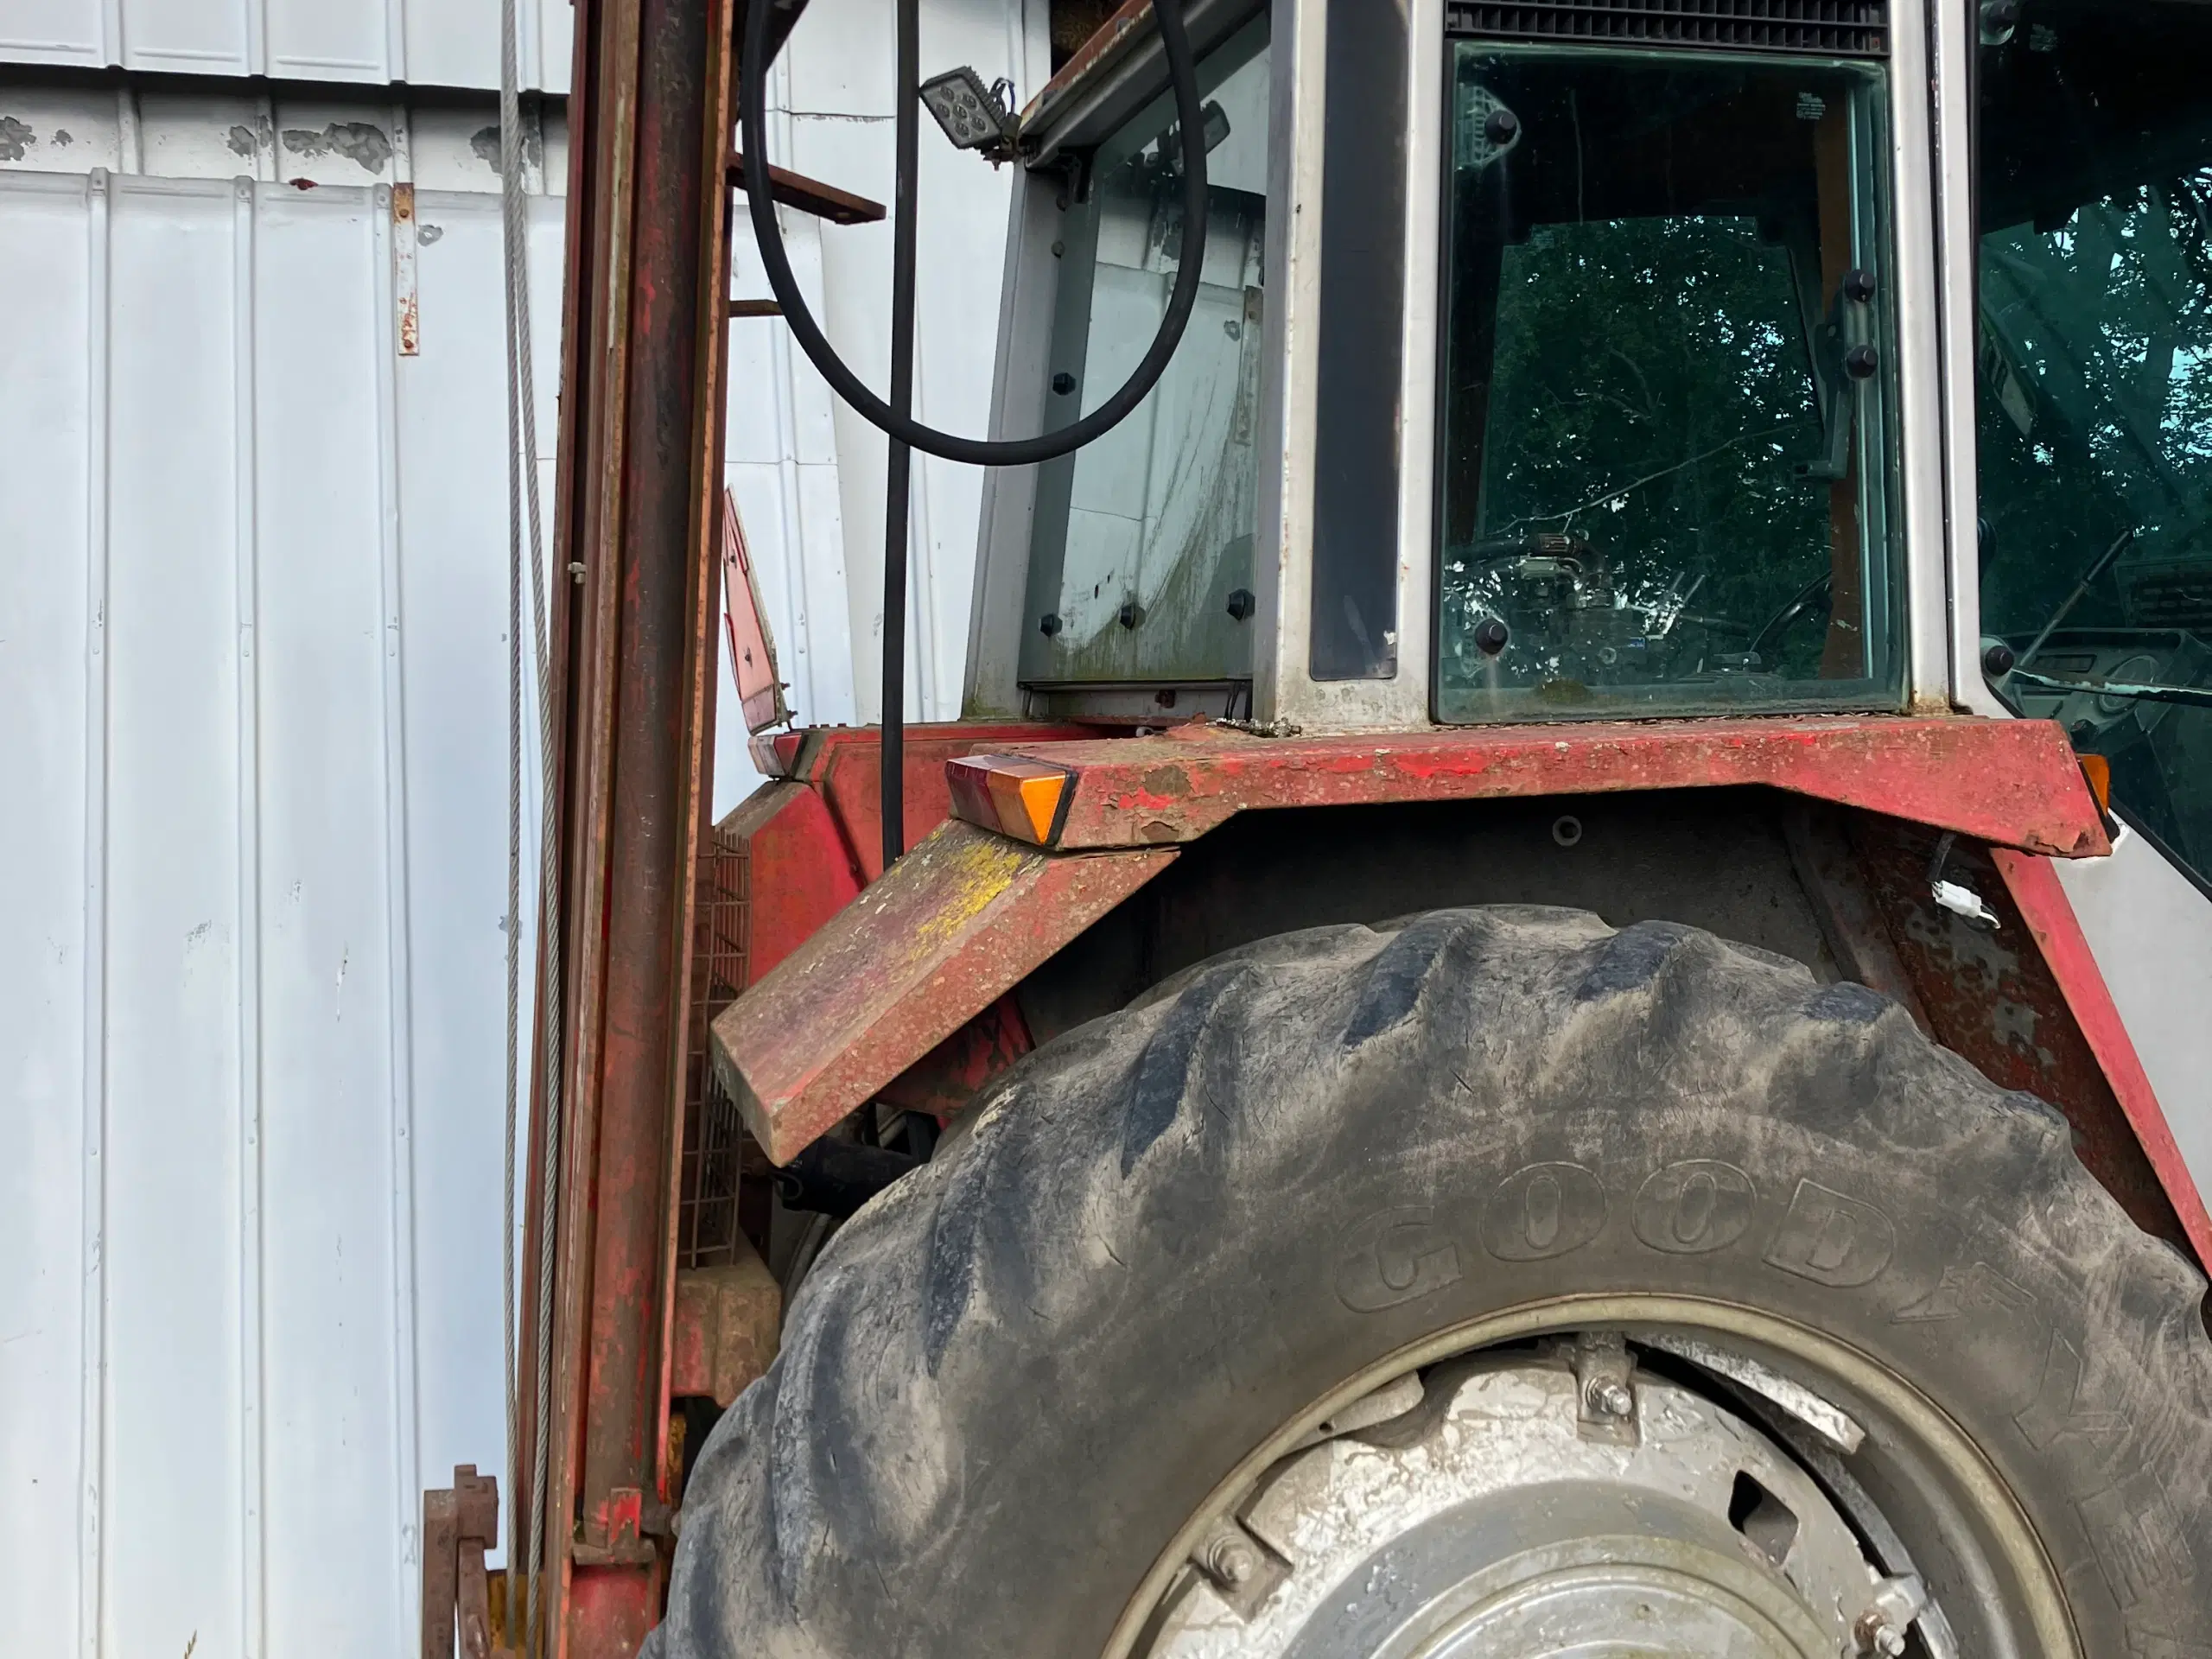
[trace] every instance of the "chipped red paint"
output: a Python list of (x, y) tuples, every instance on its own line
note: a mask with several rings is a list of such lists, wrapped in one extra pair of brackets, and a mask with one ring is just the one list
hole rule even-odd
[[(523, 1446), (535, 1440), (542, 1338), (550, 1456), (543, 1493), (518, 1492), (517, 1513), (543, 1510), (541, 1627), (547, 1659), (631, 1659), (658, 1613), (664, 1555), (641, 1518), (667, 1514), (668, 1354), (697, 836), (706, 826), (715, 631), (711, 501), (718, 487), (728, 200), (711, 166), (714, 135), (728, 129), (730, 0), (607, 0), (576, 9), (554, 569), (583, 573), (556, 584), (553, 613), (560, 906), (540, 918), (540, 940), (557, 940), (563, 973), (540, 1001), (558, 1006), (562, 1052), (535, 1068), (529, 1192), (556, 1176), (560, 1204), (550, 1241), (533, 1203), (524, 1250), (532, 1262), (550, 1245), (556, 1278), (550, 1334), (525, 1300)], [(558, 1079), (559, 1137), (549, 1135), (545, 1091)]]
[(2202, 1267), (2212, 1268), (2212, 1218), (2194, 1181), (2075, 912), (2049, 860), (1998, 848), (1992, 852), (1993, 861), (2061, 991), (2144, 1155), (2158, 1176)]
[(732, 942), (744, 952), (747, 984), (760, 978), (820, 928), (861, 891), (861, 878), (844, 838), (821, 793), (803, 783), (784, 780), (766, 784), (723, 819), (717, 830), (724, 844), (741, 850), (748, 863), (741, 939)]
[(1069, 767), (1077, 775), (1056, 846), (1065, 850), (1173, 844), (1192, 840), (1241, 810), (1759, 784), (1910, 819), (2025, 850), (2068, 856), (2096, 855), (2109, 849), (2104, 826), (2063, 731), (2054, 722), (1952, 718), (1799, 717), (1455, 728), (1404, 734), (1263, 738), (1198, 722), (1153, 737), (1022, 746), (1015, 752)]
[(781, 1164), (881, 1090), (1048, 957), (1178, 856), (1172, 847), (1103, 855), (1051, 855), (954, 820), (943, 823), (929, 839), (717, 1017), (712, 1027), (712, 1053), (718, 1075), (769, 1158)]
[[(778, 736), (775, 747), (784, 776), (818, 789), (830, 808), (864, 884), (881, 874), (880, 728), (817, 728)], [(947, 763), (962, 757), (1014, 745), (1082, 740), (1096, 734), (1083, 727), (1046, 722), (947, 722), (906, 727), (902, 769), (907, 849), (912, 850), (952, 813)]]
[[(726, 843), (740, 849), (750, 862), (743, 942), (750, 983), (760, 978), (817, 931), (880, 873), (879, 728), (837, 727), (778, 734), (772, 743), (782, 776), (764, 785), (722, 820), (718, 831)], [(925, 725), (908, 728), (906, 766), (906, 821), (915, 845), (951, 814), (946, 761), (994, 745), (1085, 735), (1079, 728), (1045, 724)]]

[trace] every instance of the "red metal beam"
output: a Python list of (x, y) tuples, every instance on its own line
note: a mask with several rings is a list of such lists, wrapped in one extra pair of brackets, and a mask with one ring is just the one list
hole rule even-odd
[(2163, 1187), (2201, 1267), (2212, 1268), (2212, 1217), (2184, 1160), (2075, 913), (2049, 860), (1995, 848), (1991, 857), (2050, 971), (2142, 1151)]
[[(544, 1075), (533, 1090), (531, 1192), (550, 1158), (559, 1171), (544, 1540), (540, 1555), (543, 1652), (555, 1659), (630, 1659), (658, 1616), (667, 1497), (666, 1428), (676, 1182), (698, 830), (704, 819), (711, 702), (728, 195), (719, 187), (728, 128), (731, 0), (602, 0), (578, 10), (555, 571), (582, 573), (556, 585), (562, 627), (556, 692), (562, 905), (541, 921), (541, 938), (557, 942), (563, 973), (543, 999), (559, 1008), (561, 1135), (547, 1134)], [(539, 1327), (533, 1311), (525, 1329), (525, 1400), (535, 1400)], [(533, 1207), (524, 1259), (535, 1262), (543, 1230)], [(534, 1408), (522, 1425), (526, 1446), (536, 1435)]]
[(1054, 855), (953, 820), (943, 825), (879, 881), (722, 1013), (712, 1026), (714, 1060), (721, 1080), (770, 1159), (781, 1164), (905, 1071), (1049, 956), (1178, 856), (1173, 848), (1103, 855)]
[(1952, 830), (1980, 840), (2060, 856), (2099, 855), (2110, 849), (2102, 822), (2064, 733), (2053, 722), (1951, 718), (1798, 717), (1472, 728), (1402, 734), (1264, 738), (1200, 723), (1145, 738), (1012, 746), (1008, 752), (1058, 764), (1073, 772), (1071, 801), (1053, 845), (1066, 851), (1188, 842), (1241, 810), (1757, 785)]

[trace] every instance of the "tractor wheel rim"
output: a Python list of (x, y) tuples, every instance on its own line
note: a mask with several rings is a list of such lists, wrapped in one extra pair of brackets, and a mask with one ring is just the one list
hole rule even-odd
[[(2081, 1655), (2056, 1572), (2006, 1484), (1952, 1418), (1893, 1370), (1834, 1337), (1762, 1311), (1689, 1297), (1619, 1295), (1553, 1298), (1448, 1329), (1376, 1362), (1254, 1448), (1176, 1535), (1132, 1599), (1106, 1650), (1108, 1659), (1456, 1659), (1694, 1652), (1739, 1659), (1899, 1651), (1915, 1581), (1891, 1568), (1927, 1564), (1931, 1545), (1948, 1565), (1945, 1603), (1920, 1618), (1918, 1653), (1955, 1653), (1946, 1613), (1999, 1652)], [(1678, 1338), (1775, 1368), (1867, 1425), (1887, 1497), (1910, 1516), (1877, 1512), (1843, 1466), (1773, 1414), (1763, 1427), (1712, 1390), (1643, 1370), (1635, 1380), (1637, 1446), (1589, 1436), (1590, 1410), (1562, 1338), (1598, 1331)], [(1430, 1376), (1423, 1433), (1317, 1441), (1383, 1387), (1420, 1369)], [(1774, 1501), (1796, 1530), (1777, 1560), (1772, 1529), (1764, 1551), (1742, 1524), (1757, 1508), (1734, 1484), (1739, 1474)], [(1843, 1515), (1830, 1476), (1855, 1498)]]

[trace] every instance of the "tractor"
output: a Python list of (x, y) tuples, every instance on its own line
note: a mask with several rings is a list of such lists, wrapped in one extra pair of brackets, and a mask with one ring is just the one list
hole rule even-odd
[[(775, 209), (855, 213), (854, 198), (768, 168), (765, 80), (794, 0), (581, 6), (556, 544), (557, 769), (528, 1217), (511, 1643), (569, 1659), (1198, 1659), (1645, 1655), (2182, 1659), (2212, 1653), (2212, 7), (2176, 0), (1128, 0), (1019, 110), (969, 70), (923, 79), (912, 0), (894, 6), (899, 111), (891, 385), (864, 385), (807, 314)], [(784, 327), (893, 446), (882, 723), (786, 730), (764, 634), (747, 621), (741, 699), (766, 784), (718, 824), (703, 804), (721, 594), (754, 609), (716, 483), (729, 238), (756, 235)], [(990, 433), (938, 433), (912, 417), (914, 289), (913, 187), (923, 117), (1012, 179)], [(903, 721), (904, 496), (913, 449), (988, 467), (962, 720)]]

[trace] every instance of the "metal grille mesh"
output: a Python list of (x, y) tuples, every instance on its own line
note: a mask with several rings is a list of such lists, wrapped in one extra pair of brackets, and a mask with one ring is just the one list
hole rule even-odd
[(746, 980), (746, 912), (749, 899), (749, 862), (744, 841), (717, 828), (700, 855), (695, 912), (695, 941), (684, 1100), (683, 1152), (678, 1217), (677, 1264), (683, 1268), (715, 1265), (725, 1260), (737, 1236), (740, 1180), (745, 1138), (737, 1107), (715, 1079), (709, 1055), (708, 1027), (742, 989)]
[(1888, 0), (1448, 0), (1447, 27), (1453, 35), (1709, 47), (1714, 48), (1885, 57), (1889, 48)]

